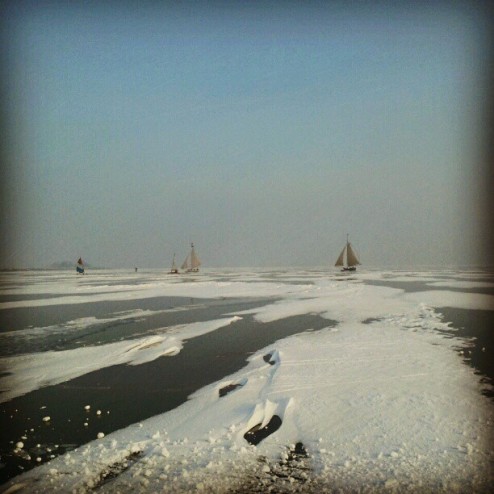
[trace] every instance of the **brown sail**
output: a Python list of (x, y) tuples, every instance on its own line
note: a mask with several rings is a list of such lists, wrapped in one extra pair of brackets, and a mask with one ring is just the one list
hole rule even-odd
[(342, 267), (340, 266), (344, 266), (344, 259), (346, 248), (346, 244), (345, 246), (341, 252), (335, 264), (335, 266)]
[(343, 267), (343, 271), (352, 271), (356, 269), (356, 266), (361, 264), (352, 246), (348, 240), (348, 233), (347, 235), (347, 240), (346, 244), (340, 254), (335, 264), (335, 266), (339, 267)]

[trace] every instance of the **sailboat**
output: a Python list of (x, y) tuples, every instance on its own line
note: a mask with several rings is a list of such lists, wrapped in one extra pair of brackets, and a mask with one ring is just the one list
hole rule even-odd
[(175, 262), (175, 254), (174, 252), (172, 264), (169, 274), (178, 274), (179, 272)]
[(201, 262), (195, 252), (193, 243), (191, 243), (191, 250), (189, 254), (182, 265), (181, 268), (187, 272), (197, 272), (199, 271), (199, 267), (201, 264)]
[(84, 264), (82, 258), (79, 258), (77, 262), (76, 270), (78, 274), (84, 274)]
[(348, 239), (349, 235), (347, 233), (347, 240), (346, 244), (340, 254), (335, 264), (335, 266), (339, 267), (343, 267), (342, 271), (356, 271), (356, 266), (361, 264)]

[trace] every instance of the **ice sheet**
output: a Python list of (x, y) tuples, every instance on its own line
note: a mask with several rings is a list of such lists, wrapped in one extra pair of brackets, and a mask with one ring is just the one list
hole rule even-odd
[(70, 333), (80, 331), (96, 325), (102, 325), (119, 321), (142, 319), (151, 316), (176, 309), (169, 309), (157, 311), (137, 309), (137, 310), (128, 311), (116, 313), (111, 317), (100, 318), (92, 317), (85, 317), (67, 321), (62, 324), (47, 326), (34, 327), (13, 331), (5, 331), (0, 334), (0, 338), (28, 338), (34, 336), (38, 337), (50, 334), (51, 335), (59, 333)]
[(494, 296), (485, 294), (465, 293), (456, 291), (436, 290), (427, 291), (408, 293), (404, 298), (411, 301), (424, 302), (435, 307), (448, 307), (465, 309), (484, 310), (492, 310), (494, 307)]
[[(219, 281), (208, 280), (148, 287), (165, 295), (178, 294), (195, 297), (242, 296), (276, 296), (276, 301), (244, 312), (252, 314), (261, 322), (279, 320), (290, 315), (317, 313), (340, 322), (335, 328), (289, 337), (255, 353), (246, 368), (196, 392), (188, 402), (169, 412), (107, 435), (14, 479), (7, 488), (27, 492), (87, 492), (97, 487), (101, 492), (229, 492), (254, 486), (265, 491), (274, 484), (288, 492), (335, 490), (377, 492), (384, 490), (450, 492), (484, 492), (493, 483), (493, 404), (482, 393), (486, 386), (456, 351), (467, 343), (456, 337), (433, 307), (494, 308), (492, 296), (437, 290), (409, 293), (393, 288), (365, 285), (360, 278), (335, 280), (316, 275), (302, 283), (291, 280), (246, 279), (236, 273), (235, 279)], [(111, 345), (114, 359), (136, 364), (173, 350), (173, 334)], [(288, 449), (301, 441), (309, 454), (301, 471), (287, 466), (285, 480), (277, 475), (281, 460), (288, 458)], [(37, 373), (65, 379), (58, 365), (40, 360), (35, 370), (32, 360), (16, 374), (18, 380), (25, 372), (39, 384)], [(255, 426), (264, 427), (276, 416), (282, 425), (254, 447), (243, 436)], [(103, 364), (96, 354), (86, 359), (81, 348), (72, 352), (74, 360), (95, 360), (94, 368)], [(444, 279), (424, 272), (422, 280), (434, 283)], [(206, 322), (188, 328), (189, 334), (196, 334)], [(230, 324), (234, 317), (211, 324)], [(104, 481), (110, 470), (115, 475), (110, 482)], [(220, 390), (231, 390), (220, 398)]]
[(0, 402), (4, 402), (44, 386), (58, 384), (88, 373), (108, 366), (122, 364), (137, 365), (151, 361), (162, 356), (177, 354), (182, 348), (183, 341), (202, 335), (219, 328), (233, 323), (241, 318), (235, 316), (227, 318), (172, 327), (163, 329), (161, 334), (103, 345), (84, 347), (72, 350), (53, 351), (9, 357), (0, 359), (0, 367), (8, 370), (8, 373), (0, 377)]

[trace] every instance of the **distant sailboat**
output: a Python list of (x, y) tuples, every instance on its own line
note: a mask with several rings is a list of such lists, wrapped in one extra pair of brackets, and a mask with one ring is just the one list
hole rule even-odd
[(175, 254), (174, 252), (172, 264), (169, 274), (178, 274), (179, 272), (175, 262)]
[(77, 263), (76, 270), (78, 274), (84, 274), (84, 264), (82, 258), (79, 258)]
[(335, 266), (339, 267), (343, 267), (342, 271), (356, 271), (356, 266), (361, 264), (350, 243), (348, 239), (348, 233), (347, 235), (347, 241), (345, 246), (341, 252), (335, 264)]
[(191, 251), (185, 260), (181, 267), (181, 269), (185, 270), (187, 272), (197, 272), (199, 271), (199, 267), (201, 264), (201, 262), (195, 252), (193, 243), (191, 243)]

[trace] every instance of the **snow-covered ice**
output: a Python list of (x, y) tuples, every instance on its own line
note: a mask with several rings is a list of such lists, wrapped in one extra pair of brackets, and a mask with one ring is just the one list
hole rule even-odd
[[(64, 283), (59, 280), (29, 285), (29, 293), (40, 297), (3, 303), (3, 308), (38, 306), (52, 304), (112, 300), (124, 295), (134, 299), (161, 296), (182, 296), (198, 298), (261, 297), (272, 298), (255, 308), (227, 314), (220, 319), (163, 329), (162, 333), (150, 337), (70, 350), (6, 357), (3, 362), (12, 372), (0, 379), (3, 401), (43, 385), (59, 383), (106, 365), (122, 364), (141, 365), (160, 357), (171, 358), (181, 350), (183, 341), (227, 325), (234, 331), (236, 321), (250, 313), (260, 323), (282, 320), (293, 315), (316, 314), (338, 322), (337, 326), (284, 338), (252, 355), (243, 369), (197, 391), (182, 405), (164, 414), (106, 435), (22, 474), (3, 486), (3, 492), (162, 492), (267, 492), (275, 486), (278, 492), (432, 492), (487, 492), (493, 483), (493, 403), (482, 393), (487, 386), (457, 351), (468, 343), (459, 338), (436, 310), (442, 307), (494, 310), (494, 296), (457, 291), (476, 287), (475, 277), (448, 272), (449, 280), (432, 272), (410, 274), (385, 272), (363, 272), (345, 278), (321, 272), (287, 272), (279, 273), (207, 273), (191, 281), (140, 274), (140, 284), (92, 288), (85, 279), (84, 295), (62, 296)], [(373, 280), (404, 281), (422, 281), (428, 289), (412, 293), (390, 286), (373, 286), (365, 283)], [(22, 288), (9, 288), (9, 293), (22, 294)], [(490, 283), (480, 277), (479, 288)], [(262, 438), (255, 446), (248, 438)]]

